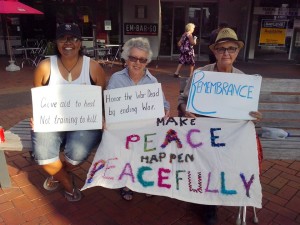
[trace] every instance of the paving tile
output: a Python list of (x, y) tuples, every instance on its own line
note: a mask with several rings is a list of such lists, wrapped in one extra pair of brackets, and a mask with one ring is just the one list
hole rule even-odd
[(8, 201), (12, 201), (11, 200), (24, 195), (24, 191), (23, 193), (22, 190), (19, 188), (12, 188), (8, 190), (5, 190), (5, 194)]
[(287, 184), (288, 185), (286, 185), (281, 189), (278, 191), (277, 195), (282, 198), (289, 200), (296, 194), (299, 189), (292, 187)]
[(66, 225), (72, 224), (70, 222), (70, 219), (65, 217), (66, 216), (63, 216), (60, 212), (56, 211), (52, 211), (50, 212), (45, 215), (47, 219), (48, 219), (51, 224), (55, 224)]
[(291, 181), (296, 181), (294, 182), (300, 183), (300, 177), (297, 177), (290, 174), (284, 173), (283, 173), (279, 176), (285, 179), (287, 179)]
[(45, 220), (46, 218), (40, 216), (44, 214), (42, 212), (39, 208), (35, 208), (30, 210), (29, 210), (23, 213), (22, 214), (26, 221), (36, 221), (34, 220), (40, 221), (40, 219), (41, 219)]
[(268, 184), (273, 180), (269, 178), (264, 176), (260, 176), (260, 182), (267, 185)]
[(26, 185), (28, 186), (21, 187), (22, 192), (31, 200), (37, 199), (43, 196), (43, 195), (35, 186), (31, 185)]
[(298, 225), (300, 224), (292, 220), (291, 219), (281, 215), (277, 215), (275, 219), (273, 220), (276, 221), (277, 224), (282, 225)]
[(275, 218), (277, 214), (274, 212), (270, 210), (265, 207), (258, 211), (260, 212), (257, 213), (258, 221), (259, 219), (259, 224), (268, 224)]
[(290, 164), (288, 168), (295, 170), (299, 172), (300, 172), (300, 161), (295, 161), (291, 164)]
[(279, 189), (286, 185), (288, 181), (288, 179), (283, 178), (279, 176), (275, 178), (269, 183), (269, 185)]
[(287, 208), (274, 203), (270, 201), (269, 203), (265, 205), (265, 209), (266, 208), (270, 210), (283, 216), (285, 216), (293, 220), (296, 219), (297, 215), (298, 215), (297, 213)]
[(38, 217), (33, 219), (21, 225), (54, 225), (50, 223), (45, 216), (40, 216)]
[(14, 163), (12, 160), (11, 162), (7, 162), (7, 167), (9, 175), (12, 176), (19, 174), (21, 171)]
[(58, 199), (62, 198), (62, 194), (57, 191), (51, 193), (50, 194), (41, 196), (32, 200), (32, 202), (36, 207), (40, 207), (44, 205), (50, 204), (54, 201)]
[(290, 181), (289, 180), (288, 185), (297, 189), (300, 190), (300, 183), (294, 181)]
[(285, 167), (289, 167), (289, 165), (293, 162), (295, 161), (289, 160), (273, 160), (274, 165), (275, 163), (274, 167), (278, 165), (279, 166)]
[(300, 196), (295, 196), (291, 199), (290, 199), (286, 206), (288, 208), (298, 213), (299, 216), (300, 212)]
[(272, 168), (269, 169), (263, 173), (263, 177), (264, 176), (268, 178), (273, 179), (277, 177), (281, 172), (282, 171)]
[(298, 171), (288, 167), (288, 165), (285, 166), (287, 167), (279, 165), (274, 165), (273, 168), (276, 169), (277, 169), (286, 173), (290, 174), (295, 175)]
[(24, 195), (17, 198), (13, 199), (12, 198), (12, 202), (17, 210), (21, 213), (23, 213), (30, 210), (34, 209), (35, 207), (32, 203), (27, 197), (27, 196)]
[(7, 210), (15, 208), (12, 202), (11, 201), (7, 201), (0, 204), (0, 213), (1, 213)]
[(264, 198), (270, 201), (279, 205), (284, 206), (288, 201), (288, 200), (279, 196), (275, 195), (271, 193), (269, 193), (265, 191), (263, 191), (263, 198)]
[(25, 219), (17, 209), (13, 208), (0, 213), (0, 215), (4, 221), (6, 225), (19, 225), (25, 223), (26, 221)]
[(165, 213), (158, 218), (158, 220), (157, 224), (163, 225), (168, 224), (172, 224), (177, 221), (182, 217), (185, 215), (185, 210), (180, 208), (179, 207), (176, 211), (176, 213), (173, 212), (175, 211), (166, 211), (166, 213)]
[(279, 191), (279, 189), (274, 187), (270, 185), (267, 185), (263, 183), (261, 183), (262, 189), (262, 190), (270, 193), (275, 194)]
[(15, 183), (20, 187), (21, 187), (25, 186), (30, 185), (32, 184), (29, 177), (30, 175), (27, 173), (21, 172), (13, 176), (11, 176), (11, 179), (14, 180)]

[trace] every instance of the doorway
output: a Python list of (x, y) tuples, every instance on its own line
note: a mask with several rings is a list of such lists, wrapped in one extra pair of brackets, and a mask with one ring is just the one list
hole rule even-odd
[(209, 47), (208, 49), (209, 42), (209, 36), (212, 30), (216, 29), (218, 22), (218, 10), (217, 3), (196, 3), (198, 4), (183, 3), (181, 4), (177, 3), (169, 4), (171, 3), (162, 2), (162, 28), (161, 41), (160, 56), (168, 56), (172, 58), (178, 58), (179, 54), (179, 50), (177, 46), (177, 43), (185, 31), (185, 25), (188, 23), (194, 23), (196, 26), (193, 35), (198, 37), (198, 44), (194, 46), (195, 54), (195, 60), (201, 61), (204, 60), (208, 60)]

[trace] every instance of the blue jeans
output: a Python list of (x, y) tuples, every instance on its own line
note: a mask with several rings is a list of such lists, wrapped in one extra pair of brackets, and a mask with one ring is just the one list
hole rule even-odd
[(82, 130), (78, 131), (56, 132), (31, 132), (32, 140), (32, 144), (33, 154), (37, 163), (40, 165), (44, 165), (49, 164), (55, 162), (59, 159), (60, 149), (63, 144), (64, 146), (64, 152), (65, 160), (69, 163), (73, 165), (77, 165), (84, 161), (89, 155), (93, 148), (99, 145), (102, 135), (102, 130)]

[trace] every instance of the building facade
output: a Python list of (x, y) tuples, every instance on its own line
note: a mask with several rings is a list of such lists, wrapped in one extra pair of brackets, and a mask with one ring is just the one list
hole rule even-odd
[(7, 54), (7, 47), (4, 42), (8, 38), (5, 30), (9, 30), (10, 35), (13, 45), (22, 45), (26, 39), (46, 39), (50, 41), (55, 39), (55, 29), (57, 24), (65, 22), (74, 22), (80, 25), (84, 39), (83, 45), (93, 45), (95, 39), (101, 42), (116, 44), (123, 43), (131, 37), (142, 36), (149, 38), (155, 57), (177, 59), (179, 52), (176, 44), (184, 30), (185, 24), (192, 22), (197, 26), (194, 33), (198, 38), (198, 43), (195, 47), (196, 60), (207, 60), (209, 51), (208, 46), (210, 33), (217, 27), (220, 22), (225, 22), (236, 31), (240, 39), (245, 40), (245, 47), (239, 55), (239, 60), (247, 61), (252, 59), (273, 60), (298, 60), (300, 52), (300, 0), (207, 0), (77, 0), (22, 0), (22, 2), (42, 11), (45, 15), (17, 15), (1, 16), (0, 41), (0, 54)]

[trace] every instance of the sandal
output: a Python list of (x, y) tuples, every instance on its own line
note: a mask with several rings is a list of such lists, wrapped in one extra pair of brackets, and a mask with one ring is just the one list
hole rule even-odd
[(133, 191), (126, 187), (124, 187), (120, 189), (120, 193), (123, 199), (127, 201), (131, 201), (133, 198)]
[(72, 193), (65, 191), (64, 195), (66, 199), (70, 202), (76, 202), (81, 200), (82, 196), (80, 190), (78, 188), (74, 187)]
[(52, 176), (49, 176), (44, 182), (43, 186), (44, 188), (45, 189), (49, 191), (53, 191), (57, 189), (59, 186), (59, 181), (55, 180), (56, 179)]

